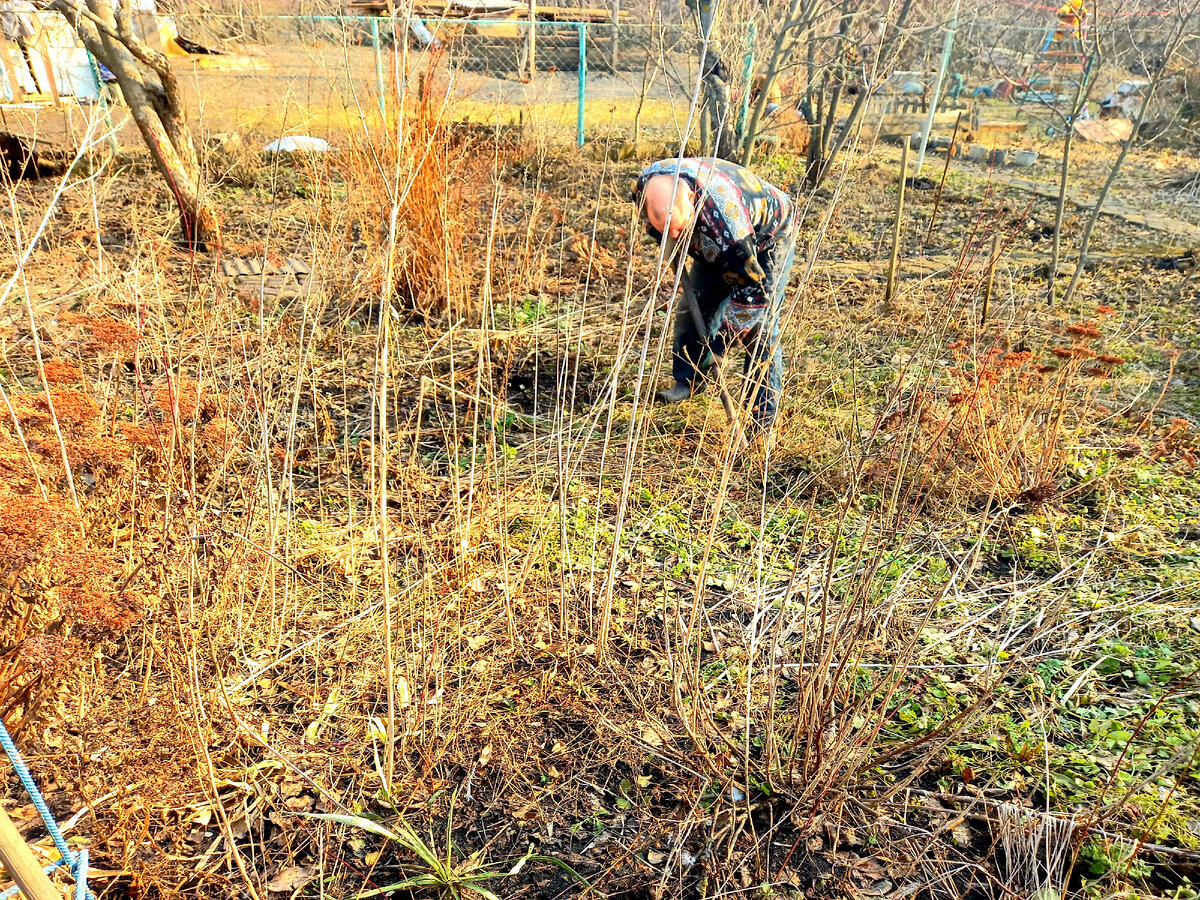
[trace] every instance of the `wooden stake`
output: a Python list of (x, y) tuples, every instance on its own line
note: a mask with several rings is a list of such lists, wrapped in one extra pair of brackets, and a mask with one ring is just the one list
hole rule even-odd
[(955, 144), (962, 117), (962, 110), (957, 115), (951, 139), (950, 145), (947, 150), (947, 156), (938, 188), (936, 192), (929, 227), (922, 245), (922, 252), (932, 235), (948, 172), (948, 168), (955, 149)]
[(21, 835), (4, 810), (0, 806), (0, 861), (28, 900), (62, 900), (62, 893), (58, 891), (45, 873)]
[(613, 28), (611, 42), (611, 67), (614, 74), (617, 70), (618, 66), (619, 40), (620, 8), (620, 0), (612, 0), (612, 24)]
[(994, 275), (995, 269), (999, 256), (999, 245), (1000, 237), (998, 233), (993, 236), (991, 253), (989, 263), (987, 279), (981, 313), (980, 326), (986, 324), (987, 317), (994, 284)]
[(894, 295), (895, 279), (898, 261), (906, 187), (907, 167), (910, 139), (905, 135), (901, 156), (898, 198), (892, 232), (892, 246), (887, 275), (887, 281), (884, 300), (885, 304), (890, 303)]
[(530, 82), (534, 80), (536, 72), (536, 0), (530, 0), (528, 13), (529, 17), (528, 52), (528, 64), (529, 68), (528, 75)]

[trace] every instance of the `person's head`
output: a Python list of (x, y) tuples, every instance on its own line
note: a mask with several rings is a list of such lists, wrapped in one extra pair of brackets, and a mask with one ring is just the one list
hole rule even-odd
[(687, 183), (673, 175), (667, 174), (649, 178), (642, 191), (644, 215), (651, 226), (660, 233), (676, 240), (680, 239), (691, 225), (695, 210), (694, 193)]

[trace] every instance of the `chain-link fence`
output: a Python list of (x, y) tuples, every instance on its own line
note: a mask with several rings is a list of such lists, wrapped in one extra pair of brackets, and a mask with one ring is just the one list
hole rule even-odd
[[(540, 138), (583, 143), (585, 139), (671, 143), (698, 132), (698, 117), (691, 114), (699, 76), (698, 35), (685, 25), (661, 25), (530, 21), (518, 19), (427, 19), (381, 16), (229, 16), (188, 13), (176, 17), (184, 45), (193, 51), (176, 69), (185, 70), (209, 131), (312, 134), (334, 140), (339, 129), (380, 121), (402, 92), (421, 86), (446, 101), (447, 113), (457, 121), (528, 130)], [(746, 48), (738, 58), (724, 61), (730, 95), (727, 128), (744, 110), (753, 56), (753, 25), (746, 25), (729, 42)]]
[[(1098, 72), (1081, 55), (1061, 52), (1055, 15), (1023, 7), (964, 10), (955, 30), (948, 21), (886, 29), (865, 19), (842, 30), (821, 30), (777, 53), (788, 23), (768, 19), (760, 5), (747, 5), (722, 20), (705, 55), (705, 68), (720, 63), (720, 96), (704, 88), (698, 27), (694, 21), (618, 23), (588, 10), (555, 12), (593, 21), (530, 21), (519, 13), (507, 18), (322, 15), (247, 15), (239, 3), (228, 13), (211, 4), (181, 4), (174, 18), (179, 36), (170, 46), (205, 131), (251, 138), (306, 134), (337, 141), (348, 129), (379, 128), (402, 96), (417, 88), (445, 102), (446, 118), (485, 127), (521, 130), (527, 137), (559, 142), (599, 141), (619, 155), (630, 142), (650, 144), (633, 150), (639, 156), (676, 152), (686, 137), (689, 151), (715, 146), (704, 134), (720, 127), (737, 136), (750, 129), (766, 141), (803, 155), (815, 134), (817, 155), (852, 115), (856, 101), (866, 92), (863, 116), (872, 133), (911, 131), (933, 101), (952, 123), (961, 108), (998, 120), (1026, 118), (1041, 132), (1060, 131), (1085, 71), (1097, 97), (1115, 88), (1131, 72), (1152, 71), (1164, 21), (1158, 16), (1103, 21), (1093, 27), (1133, 48)], [(14, 44), (7, 67), (10, 99), (39, 85), (21, 84), (23, 59)], [(770, 70), (773, 74), (763, 110), (756, 110), (753, 86)], [(945, 34), (957, 31), (948, 69), (939, 73)], [(128, 125), (121, 139), (138, 140)], [(66, 83), (61, 65), (53, 71)]]

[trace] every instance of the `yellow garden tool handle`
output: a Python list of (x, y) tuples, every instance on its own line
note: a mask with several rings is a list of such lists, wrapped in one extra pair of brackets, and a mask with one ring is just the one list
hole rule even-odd
[(53, 884), (41, 867), (16, 827), (1, 806), (0, 809), (0, 861), (28, 900), (62, 900), (63, 895)]

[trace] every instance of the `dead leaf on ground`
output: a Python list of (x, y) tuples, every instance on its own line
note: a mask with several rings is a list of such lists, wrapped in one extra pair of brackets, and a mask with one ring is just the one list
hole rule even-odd
[(640, 733), (641, 739), (647, 744), (656, 748), (662, 747), (664, 743), (664, 737), (657, 729), (647, 723), (642, 723)]
[(315, 873), (312, 867), (293, 866), (285, 868), (276, 874), (266, 885), (267, 891), (279, 893), (292, 893), (313, 879)]

